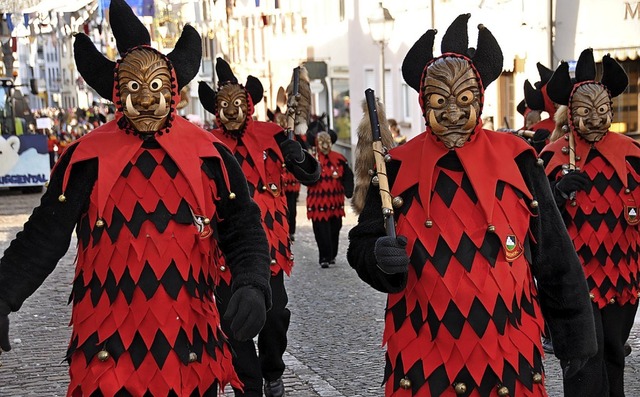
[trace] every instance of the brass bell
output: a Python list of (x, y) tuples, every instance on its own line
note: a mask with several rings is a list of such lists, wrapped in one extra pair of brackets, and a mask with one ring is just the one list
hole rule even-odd
[(49, 187), (49, 181), (47, 181), (46, 183), (45, 181), (44, 187), (47, 188)]
[[(569, 140), (569, 136), (567, 134), (566, 136), (565, 134), (564, 139), (568, 141)], [(563, 125), (562, 130), (566, 132), (567, 131), (569, 130), (564, 128), (566, 127), (564, 126)]]
[(267, 187), (266, 186), (262, 186), (261, 190), (264, 191), (268, 190), (267, 189)]
[(66, 200), (66, 198), (64, 194), (60, 194), (62, 195), (59, 195), (58, 200), (60, 202), (65, 202)]
[(339, 176), (338, 172), (337, 171), (333, 171), (332, 173), (332, 177), (334, 178), (338, 178)]
[(592, 301), (596, 300), (595, 299), (595, 295), (594, 293), (590, 293), (589, 296)]
[(194, 352), (190, 352), (189, 355), (189, 362), (192, 363), (197, 361), (198, 359), (198, 357), (196, 353)]
[(369, 169), (368, 172), (369, 175), (372, 176), (376, 173), (375, 172), (373, 169)]
[(637, 295), (638, 298), (640, 298), (640, 292), (638, 292)]
[(581, 157), (580, 156), (576, 156), (575, 159), (576, 161), (580, 161), (581, 159)]
[(630, 193), (630, 189), (628, 188), (626, 188), (625, 191), (626, 194), (629, 194)]
[(403, 197), (397, 196), (393, 198), (392, 203), (392, 204), (394, 208), (398, 208), (402, 206), (404, 202), (402, 198)]
[(609, 300), (609, 304), (613, 304), (617, 301), (616, 300), (614, 297)]
[(538, 158), (537, 161), (537, 165), (540, 166), (544, 166), (544, 160), (540, 158)]
[(97, 353), (97, 357), (99, 361), (103, 362), (107, 361), (110, 357), (110, 356), (109, 352), (105, 350), (102, 350)]
[(203, 224), (205, 225), (209, 225), (211, 221), (210, 220), (210, 219), (206, 217), (204, 218), (203, 219)]
[(433, 221), (429, 219), (425, 221), (425, 227), (429, 228), (433, 227)]
[(536, 200), (532, 200), (530, 204), (531, 208), (537, 208), (539, 205), (538, 201)]
[(392, 160), (392, 156), (389, 154), (385, 154), (384, 159), (385, 162), (390, 162)]
[(572, 201), (571, 201), (570, 205), (574, 207), (577, 206), (577, 202), (574, 200)]
[(568, 154), (569, 152), (569, 148), (567, 147), (563, 147), (562, 146), (561, 151), (564, 154)]
[(456, 394), (459, 395), (465, 394), (467, 390), (467, 387), (465, 383), (459, 382), (454, 384), (454, 389)]
[(278, 262), (274, 259), (271, 259), (270, 264), (272, 265), (274, 265)]
[(533, 378), (533, 382), (537, 384), (543, 383), (542, 382), (543, 379), (541, 374), (539, 373), (534, 373)]
[(225, 265), (221, 265), (219, 268), (219, 269), (221, 272), (225, 272), (227, 268), (226, 267)]
[(497, 392), (498, 396), (503, 397), (508, 397), (510, 393), (508, 388), (506, 386), (502, 386), (500, 387), (499, 387)]
[(379, 179), (378, 175), (374, 175), (372, 178), (371, 183), (376, 186), (380, 185), (379, 184)]
[(495, 233), (495, 226), (493, 225), (489, 225), (487, 229), (488, 231), (493, 233), (494, 231)]
[(400, 380), (399, 385), (401, 388), (406, 390), (411, 388), (411, 382), (409, 379), (405, 377)]
[(231, 201), (232, 200), (236, 199), (236, 194), (234, 192), (230, 192), (228, 197)]
[(104, 219), (103, 221), (100, 217), (99, 220), (98, 218), (95, 224), (95, 226), (100, 228), (104, 226), (105, 224)]

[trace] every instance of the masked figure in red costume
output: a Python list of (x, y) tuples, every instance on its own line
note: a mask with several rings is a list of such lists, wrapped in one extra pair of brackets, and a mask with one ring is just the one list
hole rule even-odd
[(357, 225), (351, 230), (348, 260), (363, 280), (378, 290), (389, 293), (385, 317), (384, 343), (386, 348), (385, 396), (476, 396), (546, 396), (542, 363), (541, 332), (547, 320), (556, 344), (556, 354), (569, 363), (565, 376), (571, 377), (595, 351), (595, 333), (584, 275), (555, 205), (548, 182), (532, 148), (524, 140), (512, 135), (483, 129), (480, 123), (484, 88), (502, 73), (502, 52), (488, 28), (479, 25), (477, 50), (472, 57), (467, 56), (467, 24), (470, 14), (458, 17), (447, 30), (441, 42), (442, 55), (434, 58), (432, 52), (435, 30), (428, 30), (406, 54), (402, 69), (405, 82), (418, 91), (427, 127), (425, 132), (391, 151), (387, 166), (398, 237), (386, 236), (381, 213), (381, 199), (376, 187), (371, 186)]
[(583, 51), (576, 65), (575, 82), (571, 80), (566, 62), (560, 65), (547, 85), (547, 92), (554, 102), (567, 106), (569, 131), (561, 138), (546, 147), (541, 156), (546, 165), (546, 172), (552, 185), (555, 198), (584, 269), (591, 296), (598, 341), (598, 354), (590, 360), (576, 379), (565, 380), (565, 394), (573, 396), (624, 396), (624, 344), (628, 337), (638, 308), (640, 268), (638, 259), (640, 239), (638, 208), (640, 204), (640, 145), (631, 138), (608, 131), (614, 116), (612, 98), (623, 92), (628, 85), (628, 78), (621, 66), (607, 54), (602, 60), (603, 72), (600, 82), (595, 80), (596, 72), (592, 49)]
[[(235, 390), (235, 396), (262, 396), (263, 380), (266, 397), (280, 397), (285, 393), (282, 378), (285, 366), (282, 357), (287, 347), (287, 333), (291, 313), (286, 307), (288, 300), (284, 283), (284, 275), (290, 275), (294, 263), (290, 247), (286, 197), (283, 193), (282, 168), (286, 167), (302, 184), (314, 183), (319, 177), (319, 166), (317, 161), (303, 149), (299, 142), (287, 138), (283, 128), (274, 123), (253, 120), (254, 107), (263, 98), (263, 86), (257, 78), (249, 76), (245, 85), (240, 84), (226, 61), (218, 58), (216, 68), (219, 89), (215, 91), (202, 81), (199, 87), (200, 101), (206, 110), (216, 115), (219, 128), (211, 132), (229, 147), (240, 164), (249, 184), (250, 194), (260, 207), (263, 225), (269, 244), (271, 263), (272, 308), (267, 314), (267, 320), (258, 337), (258, 356), (253, 341), (230, 340), (235, 352), (234, 365), (244, 386), (244, 391)], [(231, 290), (226, 277), (219, 288), (219, 307), (222, 311), (229, 302)], [(223, 321), (223, 330), (233, 324)]]
[(235, 320), (231, 333), (235, 338), (251, 340), (263, 325), (270, 299), (267, 241), (260, 224), (259, 208), (250, 198), (244, 175), (232, 154), (215, 137), (175, 114), (180, 91), (196, 74), (200, 64), (200, 35), (187, 24), (173, 51), (166, 56), (150, 47), (149, 33), (123, 0), (110, 1), (111, 24), (121, 58), (116, 63), (104, 57), (85, 34), (76, 35), (74, 47), (78, 72), (100, 95), (113, 100), (117, 107), (116, 119), (101, 126), (69, 146), (53, 170), (50, 185), (41, 202), (0, 261), (0, 348), (9, 350), (7, 313), (15, 311), (41, 284), (67, 250), (75, 227), (78, 239), (76, 272), (71, 294), (73, 328), (67, 356), (70, 378), (67, 396), (216, 396), (218, 388), (227, 384), (242, 387), (232, 365), (232, 352), (220, 326), (220, 317), (212, 293), (221, 268), (217, 258), (224, 254), (234, 280), (234, 294), (226, 315)]
[(549, 139), (555, 127), (555, 122), (554, 118), (558, 105), (551, 100), (547, 92), (547, 84), (553, 73), (554, 72), (538, 62), (536, 65), (541, 79), (532, 86), (527, 79), (524, 84), (524, 93), (526, 106), (533, 111), (542, 112), (546, 112), (549, 116), (528, 127), (528, 129), (535, 132), (531, 140), (532, 145), (538, 153), (549, 143)]
[(337, 139), (336, 133), (324, 126), (323, 131), (310, 135), (314, 141), (310, 142), (316, 146), (316, 155), (321, 167), (321, 173), (318, 182), (307, 187), (307, 218), (312, 221), (313, 230), (319, 253), (319, 263), (322, 268), (326, 268), (336, 263), (336, 258), (338, 251), (340, 231), (342, 227), (342, 219), (345, 215), (344, 207), (345, 197), (351, 198), (353, 191), (353, 173), (345, 157), (341, 154), (332, 150), (332, 145)]

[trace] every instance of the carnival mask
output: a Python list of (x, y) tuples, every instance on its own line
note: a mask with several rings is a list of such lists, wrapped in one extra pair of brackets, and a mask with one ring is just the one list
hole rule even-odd
[(463, 146), (475, 128), (480, 112), (480, 90), (478, 80), (468, 61), (458, 58), (444, 57), (435, 60), (427, 69), (424, 85), (423, 103), (427, 124), (438, 138), (442, 141), (446, 148), (451, 149)]
[(123, 112), (135, 130), (141, 133), (153, 133), (163, 128), (170, 110), (169, 104), (171, 100), (171, 74), (166, 60), (159, 54), (154, 51), (145, 49), (131, 51), (122, 61), (118, 69), (118, 79), (120, 98), (123, 104)]
[(317, 146), (319, 151), (327, 156), (331, 151), (332, 144), (331, 139), (331, 135), (326, 132), (319, 132), (316, 137), (317, 141)]
[(573, 125), (578, 134), (587, 141), (593, 143), (599, 141), (607, 132), (611, 126), (613, 115), (610, 96), (604, 86), (600, 84), (590, 83), (579, 85), (573, 95), (570, 103), (571, 119)]
[(243, 130), (248, 114), (248, 107), (247, 94), (244, 88), (238, 84), (228, 84), (221, 87), (216, 96), (216, 102), (219, 120), (228, 132), (237, 132)]

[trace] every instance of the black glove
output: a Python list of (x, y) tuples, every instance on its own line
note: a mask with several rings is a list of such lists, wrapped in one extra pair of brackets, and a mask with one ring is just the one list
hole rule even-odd
[(545, 129), (537, 129), (531, 139), (531, 143), (536, 152), (540, 153), (547, 143), (547, 139), (551, 134), (549, 130)]
[(249, 286), (244, 286), (235, 291), (232, 296), (224, 316), (225, 320), (232, 320), (230, 327), (235, 339), (239, 341), (243, 341), (250, 340), (260, 332), (266, 320), (266, 311), (265, 296), (259, 289)]
[(304, 159), (304, 153), (302, 147), (300, 143), (291, 139), (286, 139), (280, 144), (280, 148), (283, 155), (285, 161), (294, 161), (300, 164)]
[(392, 237), (388, 236), (377, 238), (375, 245), (374, 252), (378, 267), (384, 274), (397, 274), (406, 273), (408, 270), (409, 258), (405, 250), (407, 243), (405, 236)]
[(8, 305), (4, 302), (0, 300), (0, 353), (3, 351), (11, 351), (11, 346), (9, 340), (9, 320), (8, 315), (11, 311)]
[(561, 366), (563, 370), (563, 375), (564, 379), (568, 379), (574, 376), (585, 366), (589, 359), (587, 358), (573, 358), (568, 360), (561, 360)]
[(581, 190), (587, 190), (591, 187), (592, 183), (587, 175), (584, 172), (572, 171), (565, 175), (555, 184), (555, 188), (558, 193), (565, 199), (569, 199), (572, 193)]

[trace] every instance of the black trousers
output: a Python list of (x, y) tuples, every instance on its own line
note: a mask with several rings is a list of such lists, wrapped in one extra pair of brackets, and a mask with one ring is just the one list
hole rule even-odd
[(332, 217), (325, 221), (312, 221), (313, 229), (316, 242), (318, 247), (319, 255), (319, 263), (328, 262), (335, 259), (338, 253), (339, 235), (342, 225), (342, 217), (336, 216), (338, 217)]
[(288, 212), (289, 234), (294, 236), (296, 228), (297, 205), (297, 201), (299, 196), (299, 192), (285, 192), (287, 202)]
[(216, 296), (218, 308), (220, 312), (222, 328), (227, 335), (234, 351), (233, 363), (239, 378), (244, 383), (244, 392), (234, 389), (235, 397), (261, 397), (263, 380), (272, 381), (281, 377), (285, 368), (283, 356), (287, 346), (287, 333), (290, 321), (290, 312), (287, 308), (288, 298), (284, 283), (284, 272), (280, 272), (277, 276), (271, 276), (270, 283), (272, 291), (272, 307), (267, 313), (265, 325), (258, 335), (258, 353), (252, 340), (246, 341), (239, 341), (234, 339), (230, 331), (230, 322), (223, 319), (231, 294), (231, 288), (223, 283), (217, 288)]
[(616, 304), (608, 305), (601, 309), (593, 305), (594, 316), (598, 346), (598, 353), (589, 360), (583, 369), (575, 376), (563, 382), (565, 396), (596, 397), (625, 397), (624, 388), (624, 368), (625, 364), (624, 345), (630, 334), (638, 306), (637, 302), (635, 305), (628, 304), (621, 306)]

